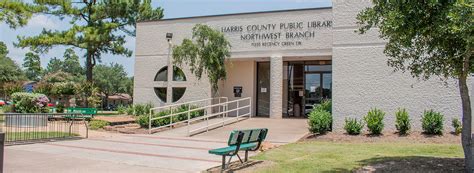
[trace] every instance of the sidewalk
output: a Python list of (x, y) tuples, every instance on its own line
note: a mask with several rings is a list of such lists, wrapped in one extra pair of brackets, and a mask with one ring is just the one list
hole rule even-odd
[[(136, 134), (132, 135), (103, 133), (92, 131), (89, 139), (43, 143), (26, 145), (8, 146), (5, 152), (5, 172), (12, 173), (25, 173), (34, 172), (61, 173), (94, 172), (107, 173), (112, 172), (116, 173), (127, 172), (198, 172), (221, 164), (221, 157), (208, 154), (208, 150), (226, 146), (227, 139), (231, 130), (257, 127), (269, 129), (268, 141), (277, 144), (282, 144), (290, 142), (294, 142), (307, 132), (306, 120), (301, 119), (291, 120), (280, 120), (256, 118), (249, 119), (191, 137), (184, 137), (170, 133), (159, 133), (151, 135), (145, 134)], [(175, 131), (182, 135), (182, 129)]]

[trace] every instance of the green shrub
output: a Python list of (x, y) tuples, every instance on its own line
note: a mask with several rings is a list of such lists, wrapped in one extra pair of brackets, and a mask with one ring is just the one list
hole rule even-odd
[(89, 123), (89, 129), (93, 130), (97, 130), (109, 125), (110, 125), (110, 123), (106, 121), (100, 120), (91, 120)]
[(12, 105), (4, 105), (3, 108), (3, 112), (6, 113), (14, 113), (15, 109), (14, 111), (14, 106)]
[[(149, 114), (144, 114), (146, 115), (139, 115), (139, 116), (136, 120), (137, 124), (144, 128), (148, 128), (149, 126)], [(169, 118), (164, 118), (152, 121), (151, 126), (154, 127), (158, 127), (171, 124), (170, 123), (170, 118), (168, 117)], [(188, 119), (188, 113), (181, 113), (183, 114), (178, 114), (174, 116), (173, 115), (172, 121), (175, 122), (186, 120)], [(188, 106), (189, 108), (189, 105), (182, 105), (172, 110), (173, 114), (188, 111)], [(194, 110), (196, 111), (191, 111), (189, 114), (191, 119), (199, 116), (203, 116), (204, 114), (204, 110)], [(170, 110), (165, 110), (160, 112), (152, 114), (152, 118), (160, 117), (163, 116), (170, 115)], [(192, 110), (198, 108), (195, 106), (191, 106), (189, 110)]]
[(408, 113), (406, 110), (407, 109), (401, 109), (399, 108), (395, 114), (396, 116), (396, 125), (395, 123), (396, 128), (398, 131), (400, 135), (404, 135), (408, 133), (408, 132), (411, 128), (411, 125)]
[(58, 104), (56, 107), (56, 113), (64, 113), (64, 108), (65, 108), (63, 104)]
[(122, 114), (121, 115), (126, 113), (127, 109), (128, 108), (122, 105), (118, 105), (117, 108), (117, 110), (118, 114)]
[(128, 115), (133, 115), (137, 116), (144, 115), (148, 115), (150, 113), (150, 109), (153, 108), (153, 105), (150, 103), (146, 104), (138, 104), (130, 105), (127, 109), (126, 111)]
[(454, 118), (452, 120), (452, 125), (454, 129), (454, 134), (459, 135), (462, 131), (462, 126), (459, 120), (460, 119)]
[(332, 103), (330, 99), (325, 99), (327, 100), (324, 100), (321, 102), (322, 103), (314, 107), (316, 108), (313, 109), (319, 110), (323, 110), (329, 112), (331, 115), (332, 113)]
[(308, 122), (309, 124), (309, 131), (315, 134), (324, 134), (328, 131), (331, 130), (332, 118), (331, 114), (328, 112), (324, 110), (315, 109), (310, 113)]
[(375, 108), (373, 109), (371, 109), (364, 118), (365, 122), (366, 122), (368, 130), (373, 134), (376, 135), (381, 134), (382, 131), (384, 127), (384, 123), (383, 121), (385, 114), (382, 110)]
[(348, 134), (353, 135), (358, 135), (360, 134), (362, 129), (364, 125), (362, 121), (363, 120), (358, 121), (357, 118), (346, 118), (344, 128)]
[(436, 112), (432, 110), (428, 110), (430, 111), (424, 111), (424, 113), (422, 117), (422, 128), (425, 134), (431, 134), (442, 135), (443, 131), (443, 125), (444, 117), (440, 112)]
[(20, 113), (45, 113), (49, 112), (49, 108), (48, 110), (47, 105), (49, 103), (49, 99), (43, 94), (33, 93), (22, 92), (12, 93), (12, 100), (15, 106), (14, 107), (14, 111)]

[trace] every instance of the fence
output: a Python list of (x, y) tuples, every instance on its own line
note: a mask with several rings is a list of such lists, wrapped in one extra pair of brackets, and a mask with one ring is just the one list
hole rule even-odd
[(85, 120), (86, 118), (81, 114), (45, 114), (41, 113), (37, 114), (9, 113), (0, 114), (0, 132), (5, 132), (5, 142), (7, 145), (45, 141), (76, 138), (84, 137), (88, 138), (88, 128)]

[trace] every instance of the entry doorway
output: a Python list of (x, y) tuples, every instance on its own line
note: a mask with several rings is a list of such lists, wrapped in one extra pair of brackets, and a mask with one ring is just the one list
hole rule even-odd
[(270, 63), (268, 62), (257, 62), (257, 83), (256, 100), (257, 98), (256, 107), (256, 116), (261, 117), (269, 117), (270, 115)]
[(331, 99), (332, 95), (332, 84), (331, 61), (293, 61), (289, 62), (285, 62), (284, 65), (286, 70), (286, 74), (284, 82), (284, 95), (287, 95), (283, 111), (284, 117), (297, 118), (306, 118), (315, 105), (319, 104), (326, 99)]

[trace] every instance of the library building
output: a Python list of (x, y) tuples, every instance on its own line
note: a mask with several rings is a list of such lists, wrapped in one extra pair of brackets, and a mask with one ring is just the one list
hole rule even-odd
[[(359, 1), (333, 0), (332, 7), (268, 11), (166, 19), (137, 23), (134, 89), (134, 103), (151, 103), (155, 106), (174, 104), (215, 97), (227, 97), (229, 101), (244, 98), (251, 98), (252, 117), (273, 118), (306, 118), (314, 106), (329, 98), (332, 102), (333, 128), (342, 129), (346, 117), (361, 119), (372, 108), (378, 108), (386, 112), (386, 129), (394, 129), (395, 111), (399, 108), (406, 108), (412, 118), (413, 125), (421, 130), (420, 120), (424, 110), (432, 109), (444, 113), (447, 128), (453, 117), (461, 118), (461, 101), (456, 80), (450, 79), (443, 81), (436, 77), (429, 80), (414, 79), (409, 73), (396, 72), (387, 65), (387, 56), (383, 53), (386, 41), (380, 39), (377, 28), (362, 35), (357, 32), (356, 15), (362, 10), (370, 5), (370, 1)], [(226, 63), (227, 79), (220, 82), (218, 91), (213, 91), (205, 73), (200, 80), (185, 66), (174, 65), (171, 54), (173, 46), (178, 45), (186, 38), (192, 39), (192, 28), (197, 24), (205, 24), (223, 33), (231, 45), (231, 56)], [(471, 95), (474, 81), (469, 79)]]

